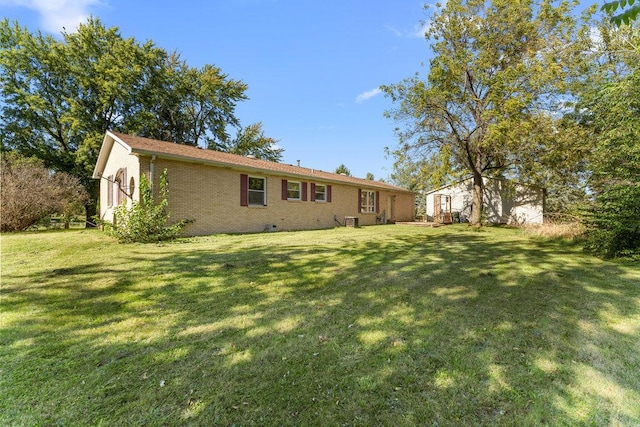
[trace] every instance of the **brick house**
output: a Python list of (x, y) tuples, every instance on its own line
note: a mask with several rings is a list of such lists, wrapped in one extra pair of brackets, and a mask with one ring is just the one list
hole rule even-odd
[(234, 232), (251, 232), (329, 228), (351, 222), (355, 216), (360, 226), (399, 221), (412, 221), (414, 217), (414, 192), (381, 182), (356, 178), (307, 168), (262, 160), (179, 144), (155, 140), (108, 131), (105, 135), (93, 175), (93, 179), (100, 179), (99, 215), (103, 220), (113, 221), (113, 207), (139, 199), (140, 176), (145, 175), (157, 189), (160, 175), (166, 168), (169, 184), (168, 209), (171, 220), (195, 220), (184, 229), (187, 235), (199, 235)]

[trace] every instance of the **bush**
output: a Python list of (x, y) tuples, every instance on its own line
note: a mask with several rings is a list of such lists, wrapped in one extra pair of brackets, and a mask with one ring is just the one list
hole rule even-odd
[(33, 158), (26, 158), (12, 152), (7, 152), (2, 155), (0, 174), (1, 185), (0, 224), (1, 232), (14, 231), (23, 231), (34, 225), (44, 218), (56, 213), (64, 215), (72, 211), (87, 200), (88, 196), (79, 179), (68, 174), (60, 172), (54, 173), (45, 167), (41, 160)]
[(141, 202), (133, 201), (130, 209), (123, 205), (116, 207), (114, 211), (114, 224), (105, 223), (105, 228), (108, 233), (122, 243), (130, 243), (135, 242), (144, 243), (155, 242), (172, 239), (178, 236), (189, 221), (183, 220), (171, 225), (167, 225), (170, 216), (166, 210), (168, 191), (167, 171), (165, 168), (160, 178), (160, 201), (156, 204), (148, 179), (142, 174), (139, 187)]
[(596, 197), (595, 205), (585, 216), (587, 228), (585, 235), (585, 248), (593, 253), (606, 257), (616, 257), (640, 254), (640, 183), (627, 183), (623, 185), (611, 185), (602, 190)]

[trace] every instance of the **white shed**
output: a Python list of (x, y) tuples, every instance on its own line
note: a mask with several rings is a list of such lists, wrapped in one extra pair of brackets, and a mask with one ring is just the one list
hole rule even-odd
[[(544, 193), (543, 188), (521, 184), (509, 180), (498, 178), (483, 177), (484, 188), (483, 197), (484, 212), (483, 217), (488, 223), (519, 224), (539, 224), (543, 222)], [(468, 221), (471, 215), (472, 205), (473, 179), (470, 177), (430, 191), (426, 195), (426, 212), (428, 221), (443, 222), (448, 222), (452, 220)]]

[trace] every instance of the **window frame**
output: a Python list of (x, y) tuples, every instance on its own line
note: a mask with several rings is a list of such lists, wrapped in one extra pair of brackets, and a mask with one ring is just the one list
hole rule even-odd
[[(287, 185), (287, 200), (290, 201), (301, 201), (302, 199), (302, 182), (300, 181), (292, 181), (288, 180), (286, 181)], [(298, 196), (296, 197), (290, 197), (290, 193), (291, 191), (295, 191), (297, 190), (292, 190), (288, 187), (292, 184), (297, 184), (298, 188), (297, 189)]]
[[(329, 187), (325, 184), (318, 184), (316, 183), (314, 187), (314, 201), (317, 202), (322, 203), (326, 203), (327, 201), (327, 187)], [(319, 187), (323, 187), (324, 191), (319, 193), (318, 190)], [(321, 199), (318, 198), (318, 194), (319, 194), (323, 195)]]
[[(267, 178), (263, 176), (247, 175), (247, 206), (257, 207), (260, 206), (267, 206)], [(262, 203), (252, 203), (251, 196), (252, 192), (254, 194), (258, 193), (262, 193)], [(261, 190), (257, 189), (252, 189), (251, 186), (252, 180), (261, 180), (263, 184), (263, 188)]]
[(377, 213), (377, 202), (376, 204), (377, 192), (375, 191), (362, 189), (360, 193), (360, 213), (367, 213), (372, 214)]

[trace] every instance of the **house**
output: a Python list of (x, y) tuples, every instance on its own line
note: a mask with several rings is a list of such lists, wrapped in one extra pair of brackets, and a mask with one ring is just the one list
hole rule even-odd
[[(535, 186), (530, 186), (499, 178), (483, 177), (484, 190), (483, 195), (483, 217), (486, 222), (492, 223), (515, 224), (538, 224), (543, 222), (544, 193), (543, 189)], [(445, 222), (450, 222), (455, 219), (467, 220), (471, 217), (472, 203), (473, 179), (470, 177), (430, 191), (426, 195), (426, 212), (428, 221)]]
[(93, 175), (94, 179), (100, 179), (99, 217), (107, 221), (113, 221), (113, 208), (121, 204), (131, 204), (131, 200), (139, 200), (140, 176), (145, 175), (157, 190), (160, 175), (166, 168), (169, 185), (168, 210), (172, 221), (193, 220), (185, 229), (185, 234), (192, 235), (238, 232), (251, 232), (329, 228), (344, 224), (370, 225), (399, 221), (410, 221), (414, 219), (414, 192), (385, 183), (341, 175), (303, 167), (267, 161), (174, 143), (155, 140), (108, 131), (104, 138)]

